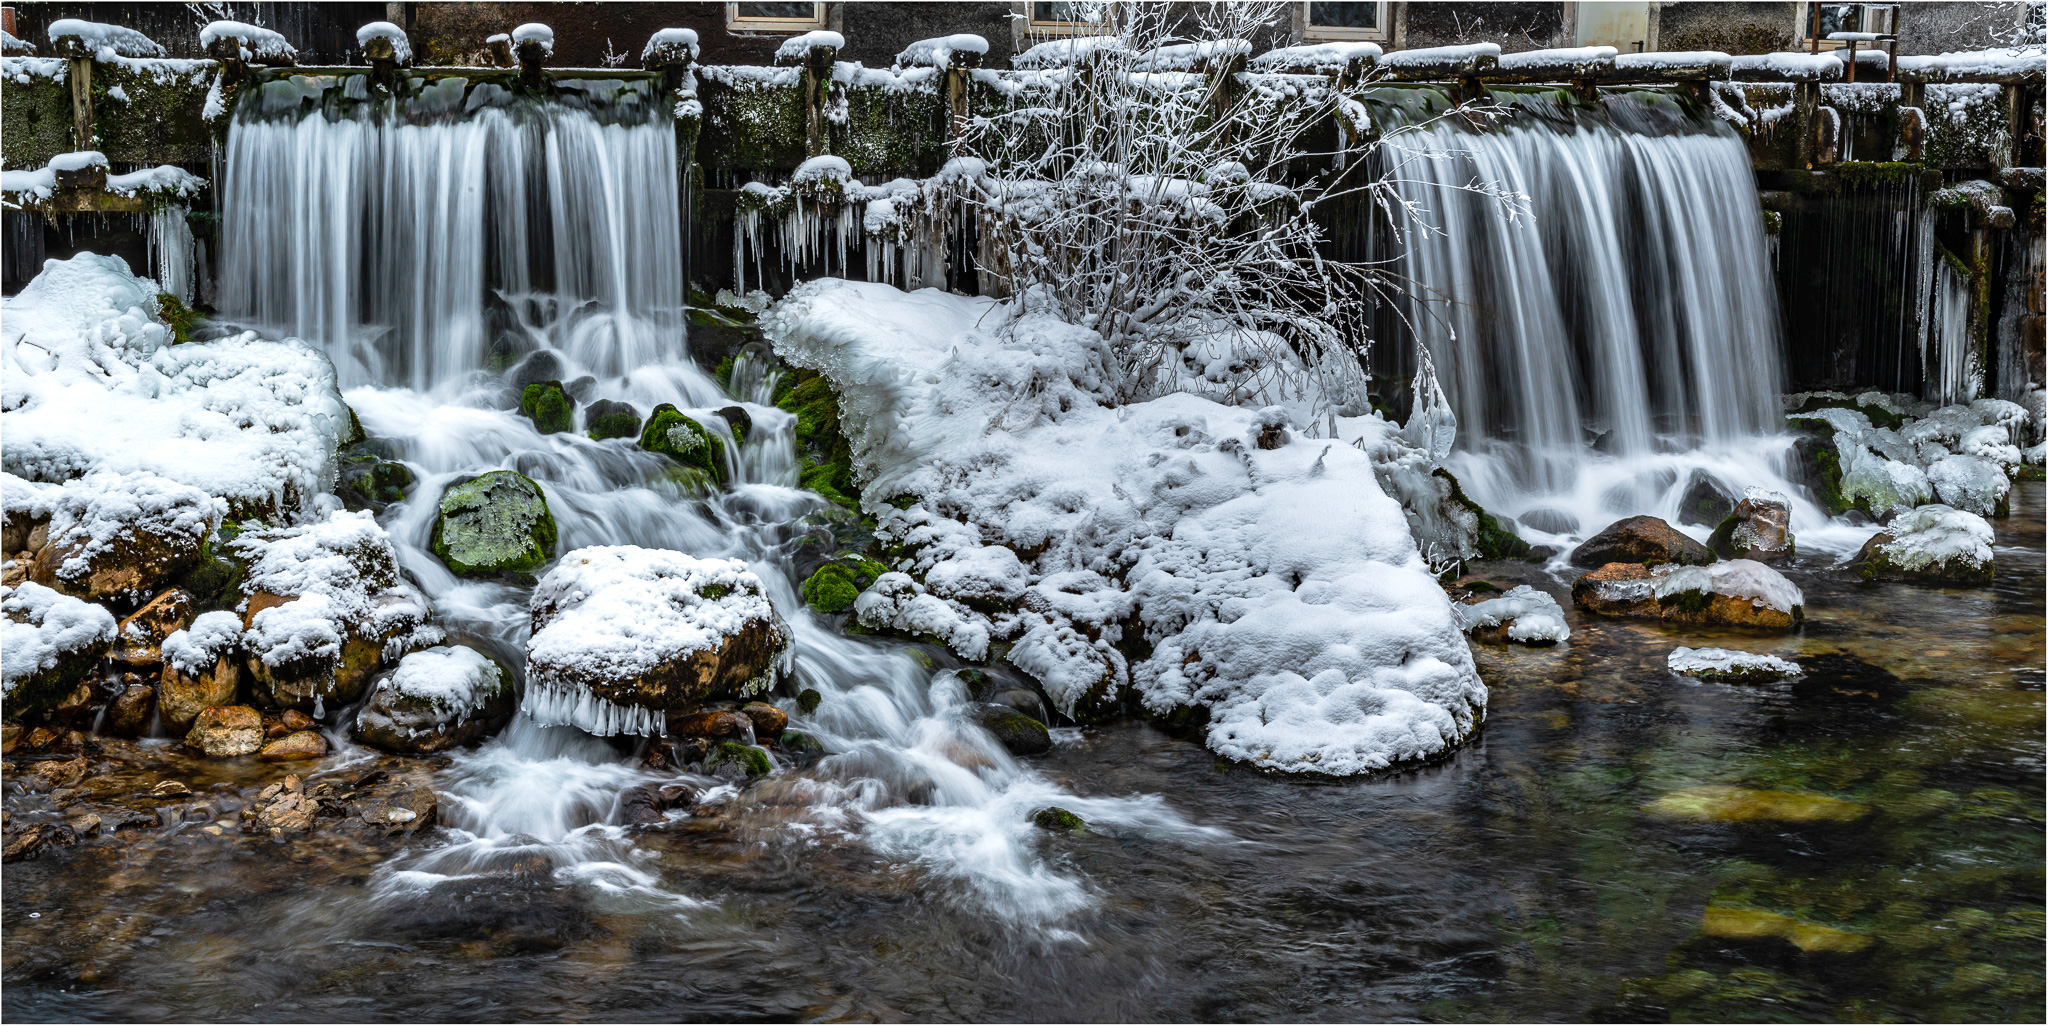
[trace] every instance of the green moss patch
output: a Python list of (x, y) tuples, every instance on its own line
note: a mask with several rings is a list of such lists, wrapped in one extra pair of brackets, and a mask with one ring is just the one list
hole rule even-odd
[(724, 441), (698, 422), (683, 414), (674, 405), (665, 403), (656, 407), (647, 420), (638, 440), (640, 448), (665, 455), (689, 468), (702, 472), (717, 486), (725, 483)]
[(449, 488), (442, 498), (431, 541), (433, 553), (458, 574), (531, 572), (543, 566), (550, 557), (557, 538), (557, 527), (539, 485), (523, 475), (508, 470), (495, 471)]
[(541, 434), (567, 432), (573, 424), (574, 401), (566, 392), (560, 381), (550, 380), (527, 385), (522, 393), (518, 412), (532, 421)]

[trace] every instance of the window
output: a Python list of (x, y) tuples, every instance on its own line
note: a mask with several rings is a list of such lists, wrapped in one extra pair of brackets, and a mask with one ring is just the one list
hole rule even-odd
[(1824, 50), (1846, 46), (1845, 42), (1828, 39), (1832, 33), (1845, 32), (1868, 33), (1896, 33), (1898, 21), (1898, 8), (1896, 4), (1823, 4), (1808, 4), (1802, 15), (1800, 30), (1803, 45), (1810, 46), (1815, 36), (1814, 25), (1814, 8), (1818, 7), (1820, 48)]
[(1099, 0), (1035, 0), (1029, 3), (1029, 31), (1035, 35), (1086, 35), (1109, 31), (1110, 4)]
[(1311, 0), (1303, 5), (1306, 9), (1304, 38), (1311, 41), (1330, 40), (1385, 40), (1389, 38), (1386, 3), (1373, 0)]
[(768, 2), (764, 3), (727, 3), (727, 29), (734, 31), (787, 32), (820, 29), (825, 25), (825, 3)]

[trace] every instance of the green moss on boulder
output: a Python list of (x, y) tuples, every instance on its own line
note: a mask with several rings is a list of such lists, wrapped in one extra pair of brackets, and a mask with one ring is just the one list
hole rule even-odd
[(639, 435), (643, 422), (638, 410), (628, 403), (609, 400), (598, 400), (590, 405), (586, 412), (587, 435), (594, 440), (603, 440), (615, 438), (633, 438)]
[(1049, 731), (1045, 724), (1004, 706), (986, 705), (978, 711), (977, 718), (981, 726), (986, 730), (1013, 755), (1032, 755), (1048, 751), (1052, 747)]
[(844, 612), (850, 608), (860, 593), (887, 570), (881, 563), (861, 556), (849, 555), (822, 566), (803, 583), (801, 591), (806, 601), (814, 611), (829, 614)]
[(1038, 810), (1033, 816), (1033, 823), (1040, 828), (1052, 832), (1085, 832), (1086, 828), (1085, 820), (1070, 811), (1055, 806)]
[(797, 417), (795, 432), (798, 451), (803, 463), (800, 479), (802, 486), (840, 505), (858, 509), (861, 492), (853, 477), (851, 449), (840, 429), (839, 398), (827, 379), (813, 371), (798, 369), (780, 378), (774, 392), (775, 405)]
[(712, 770), (725, 765), (732, 765), (741, 769), (750, 780), (765, 777), (772, 771), (772, 764), (767, 753), (763, 749), (730, 741), (724, 741), (715, 746), (706, 757), (706, 768)]
[(513, 471), (494, 471), (449, 488), (443, 495), (431, 542), (434, 553), (452, 570), (461, 574), (535, 571), (550, 559), (558, 531), (542, 490), (530, 479)]
[(714, 484), (723, 484), (725, 480), (722, 439), (699, 423), (682, 413), (674, 405), (665, 403), (656, 407), (647, 420), (637, 443), (644, 450), (660, 453), (706, 474)]
[(1474, 514), (1477, 520), (1477, 547), (1481, 558), (1492, 560), (1526, 558), (1530, 551), (1530, 544), (1502, 525), (1481, 506), (1466, 496), (1455, 476), (1439, 467), (1433, 472), (1450, 484), (1452, 500)]
[(539, 432), (545, 434), (569, 431), (573, 423), (574, 400), (568, 394), (559, 380), (548, 380), (529, 384), (523, 389), (518, 412), (532, 421)]

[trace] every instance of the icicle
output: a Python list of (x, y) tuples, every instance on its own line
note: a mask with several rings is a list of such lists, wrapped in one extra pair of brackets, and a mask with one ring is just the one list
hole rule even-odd
[(646, 736), (665, 735), (665, 718), (655, 710), (612, 702), (583, 687), (530, 681), (521, 709), (540, 726), (572, 725), (596, 736), (627, 734)]

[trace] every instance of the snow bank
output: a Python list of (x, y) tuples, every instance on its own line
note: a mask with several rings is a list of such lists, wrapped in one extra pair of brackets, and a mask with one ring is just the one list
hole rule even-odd
[(1454, 606), (1463, 628), (1468, 631), (1506, 626), (1504, 634), (1509, 640), (1535, 645), (1559, 643), (1569, 639), (1570, 633), (1561, 604), (1552, 596), (1527, 585), (1520, 585), (1495, 598), (1475, 603)]
[(242, 61), (269, 62), (289, 62), (296, 59), (296, 51), (281, 34), (269, 29), (236, 21), (214, 21), (202, 28), (199, 37), (201, 47), (210, 51), (213, 43), (220, 39), (234, 39), (238, 41), (239, 56)]
[[(762, 318), (764, 328), (786, 360), (824, 373), (840, 392), (843, 424), (881, 536), (913, 552), (855, 604), (861, 619), (943, 638), (967, 658), (982, 659), (984, 639), (1014, 640), (1009, 660), (1040, 680), (1063, 712), (1094, 716), (1130, 703), (1160, 715), (1195, 707), (1208, 711), (1210, 746), (1234, 758), (1285, 770), (1353, 774), (1444, 751), (1471, 732), (1486, 698), (1451, 604), (1421, 559), (1400, 507), (1382, 492), (1364, 448), (1298, 430), (1275, 449), (1259, 449), (1262, 414), (1185, 393), (1116, 408), (1099, 335), (1035, 315), (1013, 320), (1008, 306), (928, 289), (906, 294), (884, 285), (825, 280), (801, 285)], [(1129, 663), (1118, 644), (1133, 626), (1151, 654)], [(1013, 600), (968, 596), (962, 581), (1013, 594), (1020, 570), (1024, 590)]]
[(120, 26), (90, 22), (78, 19), (60, 19), (49, 24), (48, 40), (61, 51), (61, 39), (77, 39), (86, 51), (92, 54), (133, 58), (154, 58), (166, 56), (162, 46), (139, 31)]
[(32, 582), (24, 582), (15, 587), (0, 586), (0, 634), (0, 688), (11, 699), (20, 684), (57, 669), (60, 661), (102, 645), (111, 644), (117, 631), (114, 618), (106, 609)]
[(1084, 35), (1050, 40), (1037, 44), (1011, 58), (1012, 67), (1022, 70), (1040, 70), (1069, 67), (1081, 63), (1097, 52), (1112, 52), (1126, 49), (1120, 37), (1112, 35)]
[(54, 260), (17, 296), (0, 302), (8, 330), (0, 341), (0, 431), (6, 438), (0, 470), (25, 480), (88, 489), (112, 475), (152, 475), (214, 496), (245, 516), (298, 510), (329, 489), (335, 474), (335, 447), (347, 421), (330, 364), (318, 350), (299, 341), (258, 341), (252, 333), (212, 342), (174, 345), (157, 316), (157, 283), (135, 277), (120, 258), (84, 253), (69, 260)]
[(394, 51), (394, 60), (401, 65), (409, 65), (412, 59), (409, 38), (403, 29), (389, 21), (373, 21), (362, 26), (356, 31), (357, 46), (366, 48), (371, 39), (383, 39), (389, 41)]
[(1694, 649), (1686, 647), (1677, 647), (1668, 655), (1667, 666), (1673, 672), (1710, 680), (1760, 680), (1790, 678), (1800, 675), (1803, 671), (1798, 663), (1773, 656), (1719, 648)]
[(1589, 69), (1612, 65), (1618, 51), (1612, 46), (1587, 46), (1583, 47), (1544, 49), (1500, 54), (1498, 67), (1505, 71), (1523, 71), (1538, 72), (1561, 68), (1584, 68)]

